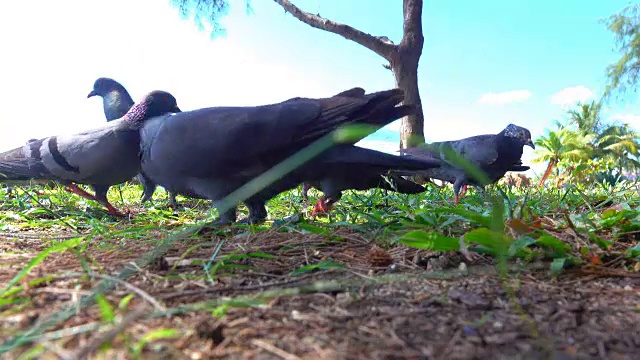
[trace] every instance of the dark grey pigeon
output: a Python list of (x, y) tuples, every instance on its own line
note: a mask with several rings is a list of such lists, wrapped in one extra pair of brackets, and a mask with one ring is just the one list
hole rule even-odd
[(328, 212), (334, 203), (340, 199), (343, 190), (366, 190), (377, 188), (407, 194), (417, 194), (425, 191), (425, 187), (399, 176), (402, 175), (413, 175), (417, 171), (437, 167), (442, 163), (437, 160), (429, 160), (424, 162), (410, 156), (396, 156), (373, 150), (350, 145), (339, 145), (318, 157), (310, 171), (305, 172), (303, 192), (311, 186), (325, 193), (315, 205), (312, 214)]
[[(524, 145), (529, 146), (535, 150), (530, 131), (524, 128), (510, 123), (504, 130), (497, 134), (480, 135), (452, 141), (436, 142), (406, 149), (400, 150), (400, 154), (426, 159), (445, 159), (445, 154), (442, 150), (442, 147), (448, 146), (463, 158), (480, 168), (493, 184), (505, 175), (507, 171), (526, 171), (530, 167), (522, 165), (521, 157)], [(453, 183), (454, 187), (455, 201), (458, 202), (461, 188), (466, 189), (466, 185), (481, 186), (477, 181), (460, 168), (447, 164), (438, 168), (430, 169), (420, 172), (421, 176)]]
[[(142, 169), (153, 181), (173, 192), (210, 199), (214, 206), (227, 195), (254, 178), (344, 124), (366, 124), (380, 127), (416, 111), (416, 107), (408, 105), (397, 106), (404, 98), (404, 93), (398, 89), (369, 94), (361, 97), (337, 96), (321, 99), (295, 98), (276, 104), (253, 107), (214, 107), (154, 118), (147, 122), (141, 130)], [(267, 215), (264, 203), (279, 193), (293, 188), (306, 181), (313, 183), (325, 179), (326, 172), (341, 169), (375, 151), (344, 144), (333, 147), (244, 201), (250, 211), (249, 222), (256, 223), (264, 220)], [(219, 225), (235, 222), (236, 214), (235, 207), (219, 215)], [(440, 161), (429, 160), (425, 161), (412, 159), (414, 167), (426, 168), (439, 165)], [(381, 173), (390, 166), (380, 165)], [(356, 92), (364, 90), (351, 89)]]
[[(377, 188), (394, 191), (405, 194), (416, 194), (425, 191), (424, 187), (398, 175), (388, 173), (402, 165), (397, 161), (402, 160), (398, 157), (375, 151), (363, 150), (365, 151), (348, 151), (355, 157), (347, 161), (338, 162), (336, 157), (325, 154), (325, 158), (335, 163), (326, 165), (332, 168), (323, 173), (324, 178), (303, 182), (302, 194), (303, 200), (308, 200), (308, 190), (312, 187), (324, 192), (323, 196), (317, 201), (312, 214), (327, 212), (331, 209), (332, 205), (340, 199), (342, 190), (366, 190)], [(361, 98), (365, 96), (365, 91), (361, 88), (355, 88), (340, 93), (334, 96)], [(402, 164), (411, 167), (414, 163)]]
[[(107, 123), (99, 127), (76, 134), (55, 136), (29, 141), (26, 145), (0, 154), (0, 181), (49, 180), (57, 181), (65, 185), (69, 191), (98, 202), (105, 206), (110, 214), (121, 215), (107, 200), (106, 191), (110, 186), (128, 181), (140, 171), (140, 127), (150, 118), (173, 112), (180, 112), (175, 99), (171, 94), (161, 91), (154, 91), (147, 95), (121, 118)], [(94, 188), (96, 195), (91, 195), (75, 184), (87, 184)]]
[[(125, 115), (130, 108), (135, 104), (130, 95), (123, 85), (111, 78), (101, 77), (94, 82), (93, 89), (88, 95), (87, 98), (98, 96), (102, 97), (104, 113), (107, 121), (112, 121), (120, 118)], [(156, 188), (155, 184), (142, 173), (136, 176), (137, 181), (141, 183), (143, 187), (143, 195), (141, 201), (144, 202), (151, 200)], [(176, 206), (175, 194), (169, 193), (169, 203), (172, 208)], [(96, 193), (96, 196), (106, 197), (106, 191), (104, 195)]]

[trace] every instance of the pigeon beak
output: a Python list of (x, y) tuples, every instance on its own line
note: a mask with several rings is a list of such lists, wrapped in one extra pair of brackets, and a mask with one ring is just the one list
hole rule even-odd
[(180, 113), (181, 111), (181, 109), (177, 106), (175, 106), (173, 110), (174, 113)]
[(87, 98), (92, 98), (90, 97), (96, 96), (98, 95), (95, 90), (93, 90), (88, 94)]
[(524, 144), (530, 146), (531, 148), (535, 150), (535, 146), (531, 139), (530, 139)]

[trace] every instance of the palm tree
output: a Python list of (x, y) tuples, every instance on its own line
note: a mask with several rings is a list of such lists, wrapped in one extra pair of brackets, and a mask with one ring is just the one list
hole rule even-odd
[(640, 153), (640, 133), (635, 131), (627, 124), (619, 125), (615, 124), (607, 127), (600, 133), (596, 141), (596, 145), (599, 150), (602, 157), (609, 157), (616, 163), (620, 171), (627, 170), (633, 170), (637, 169), (639, 164), (637, 158)]
[(579, 133), (584, 136), (592, 134), (599, 134), (601, 131), (603, 126), (600, 115), (601, 104), (593, 100), (591, 103), (586, 104), (582, 103), (578, 103), (578, 110), (568, 110), (569, 122), (573, 125), (575, 125)]
[(563, 160), (578, 161), (589, 158), (592, 148), (588, 145), (592, 139), (592, 135), (583, 135), (557, 123), (558, 127), (558, 131), (547, 131), (547, 136), (542, 136), (534, 142), (537, 148), (536, 153), (537, 156), (531, 162), (538, 163), (547, 162), (547, 167), (538, 185), (541, 188), (556, 166)]

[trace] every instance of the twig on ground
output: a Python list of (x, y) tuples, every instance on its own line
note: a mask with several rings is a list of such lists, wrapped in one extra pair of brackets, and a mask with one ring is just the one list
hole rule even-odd
[(149, 294), (143, 290), (123, 280), (107, 275), (98, 274), (94, 273), (87, 274), (81, 273), (69, 273), (62, 277), (71, 276), (91, 276), (99, 278), (105, 280), (114, 282), (119, 284), (142, 298), (148, 302), (154, 307), (156, 311), (166, 311), (166, 307), (161, 304), (154, 298)]
[(299, 360), (302, 359), (293, 354), (287, 352), (277, 347), (272, 344), (260, 339), (253, 339), (252, 344), (263, 349), (272, 353), (286, 360)]

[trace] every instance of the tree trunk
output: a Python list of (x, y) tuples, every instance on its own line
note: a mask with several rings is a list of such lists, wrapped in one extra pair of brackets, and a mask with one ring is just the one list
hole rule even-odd
[(425, 142), (424, 133), (424, 116), (418, 87), (417, 70), (417, 63), (414, 65), (413, 59), (399, 55), (397, 60), (391, 62), (391, 67), (395, 77), (397, 87), (403, 90), (405, 94), (405, 99), (403, 104), (416, 104), (420, 110), (417, 114), (402, 118), (400, 129), (400, 149), (416, 146)]
[(415, 115), (407, 116), (401, 120), (400, 135), (400, 148), (402, 149), (418, 145), (425, 142), (424, 133), (424, 116), (418, 86), (418, 67), (423, 48), (424, 40), (422, 28), (422, 16), (423, 0), (403, 0), (404, 24), (403, 28), (404, 32), (403, 38), (397, 49), (397, 51), (391, 55), (390, 64), (395, 77), (397, 87), (401, 89), (405, 92), (405, 99), (403, 104), (414, 104), (418, 106), (419, 112)]
[(551, 173), (554, 167), (556, 162), (554, 160), (550, 160), (544, 173), (538, 185), (538, 187), (542, 187), (547, 179)]
[(418, 114), (406, 117), (401, 120), (400, 135), (400, 149), (424, 143), (424, 118), (418, 86), (418, 65), (422, 52), (424, 40), (422, 25), (422, 18), (423, 0), (403, 0), (403, 11), (404, 15), (403, 30), (403, 37), (400, 44), (396, 45), (384, 36), (374, 36), (354, 28), (348, 25), (339, 23), (323, 18), (318, 14), (313, 14), (303, 11), (288, 0), (273, 0), (294, 17), (312, 27), (337, 34), (366, 47), (387, 60), (390, 65), (385, 67), (390, 68), (395, 76), (396, 86), (404, 91), (405, 97), (403, 104), (408, 105), (415, 104), (419, 110)]

